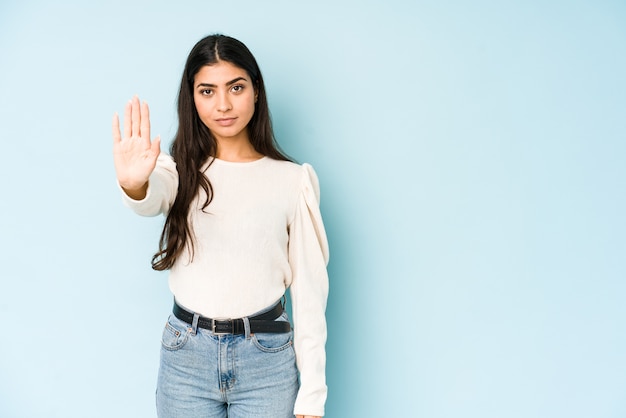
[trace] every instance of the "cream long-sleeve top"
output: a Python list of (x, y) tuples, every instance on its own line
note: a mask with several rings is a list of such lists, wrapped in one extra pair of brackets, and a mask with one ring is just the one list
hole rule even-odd
[[(272, 305), (290, 288), (294, 329), (294, 346), (301, 384), (294, 408), (294, 414), (323, 416), (327, 390), (325, 379), (326, 306), (328, 291), (328, 245), (319, 207), (319, 182), (313, 167), (264, 157), (252, 162), (229, 162), (217, 159), (201, 168), (212, 184), (214, 195), (209, 207), (201, 209), (207, 195), (200, 189), (189, 210), (189, 221), (195, 235), (194, 252), (184, 251), (169, 273), (169, 287), (179, 304), (204, 316), (214, 318), (238, 318), (251, 315)], [(170, 156), (162, 153), (149, 180), (147, 194), (143, 200), (134, 200), (123, 193), (124, 203), (141, 216), (167, 215), (177, 194), (178, 176), (175, 163)]]

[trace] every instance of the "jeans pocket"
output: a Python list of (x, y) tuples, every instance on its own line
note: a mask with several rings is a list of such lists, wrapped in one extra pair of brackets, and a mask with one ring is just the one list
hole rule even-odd
[[(292, 346), (293, 344), (293, 330), (285, 333), (256, 333), (252, 336), (252, 340), (255, 346), (261, 351), (270, 353), (282, 351)], [(285, 311), (281, 316), (276, 319), (276, 321), (284, 321), (288, 323), (289, 319)]]
[(173, 316), (170, 316), (167, 321), (164, 328), (161, 341), (163, 348), (170, 351), (180, 350), (188, 340), (190, 332), (188, 326)]
[(264, 352), (271, 353), (282, 351), (292, 346), (293, 342), (292, 333), (291, 331), (286, 333), (257, 333), (252, 336), (252, 340), (255, 346), (260, 350)]

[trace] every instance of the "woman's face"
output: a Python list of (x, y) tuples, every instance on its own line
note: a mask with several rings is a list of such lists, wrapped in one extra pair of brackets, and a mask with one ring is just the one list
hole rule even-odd
[(222, 141), (249, 141), (247, 127), (255, 111), (256, 93), (252, 81), (246, 71), (228, 62), (220, 61), (215, 64), (202, 67), (194, 77), (194, 101), (197, 112), (201, 120), (211, 132), (218, 143)]

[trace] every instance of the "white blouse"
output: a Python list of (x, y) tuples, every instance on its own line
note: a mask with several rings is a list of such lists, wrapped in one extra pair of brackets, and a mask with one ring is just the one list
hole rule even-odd
[[(327, 390), (325, 382), (326, 303), (328, 292), (328, 277), (326, 268), (329, 256), (327, 240), (319, 208), (319, 182), (312, 167), (264, 157), (252, 162), (229, 162), (217, 159), (202, 168), (212, 184), (214, 195), (209, 207), (201, 209), (207, 195), (201, 190), (192, 203), (189, 218), (195, 237), (194, 251), (185, 251), (172, 267), (169, 276), (169, 286), (177, 301), (183, 306), (206, 317), (217, 318), (238, 318), (251, 315), (269, 307), (280, 299), (289, 286), (294, 327), (294, 345), (301, 382), (294, 413), (323, 416)], [(173, 158), (162, 153), (150, 178), (146, 197), (138, 202), (123, 194), (126, 205), (142, 216), (167, 214), (177, 194), (178, 175)]]

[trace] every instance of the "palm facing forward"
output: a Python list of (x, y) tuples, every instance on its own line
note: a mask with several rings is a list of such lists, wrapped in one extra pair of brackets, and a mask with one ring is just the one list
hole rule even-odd
[(149, 109), (147, 103), (141, 103), (136, 95), (125, 107), (123, 137), (120, 130), (120, 124), (118, 115), (114, 114), (112, 126), (114, 162), (117, 178), (120, 185), (131, 198), (138, 199), (145, 197), (149, 177), (155, 167), (160, 150), (160, 137), (151, 142), (150, 135)]

